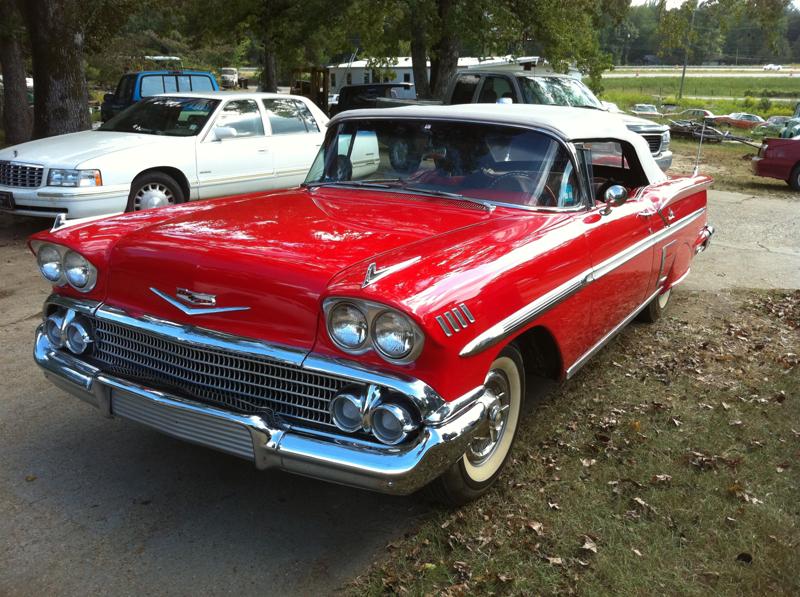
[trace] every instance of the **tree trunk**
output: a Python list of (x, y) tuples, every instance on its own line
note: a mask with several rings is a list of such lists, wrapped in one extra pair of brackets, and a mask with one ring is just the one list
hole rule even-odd
[(434, 98), (443, 99), (446, 90), (450, 79), (456, 74), (459, 54), (458, 43), (453, 30), (454, 7), (453, 0), (438, 0), (437, 9), (440, 26), (440, 34), (431, 51), (431, 75), (430, 80), (431, 92)]
[(29, 140), (31, 135), (32, 115), (28, 104), (25, 65), (21, 40), (24, 39), (21, 20), (13, 0), (0, 0), (0, 12), (5, 18), (5, 24), (0, 31), (0, 64), (3, 74), (2, 123), (5, 134), (5, 143), (12, 146)]
[(39, 138), (73, 132), (90, 128), (88, 93), (84, 67), (84, 42), (83, 15), (80, 2), (76, 0), (26, 0), (20, 3), (30, 36), (35, 89), (33, 137)]
[(264, 45), (264, 63), (262, 73), (262, 90), (266, 92), (277, 92), (277, 73), (275, 52), (272, 48), (272, 44), (271, 40), (265, 40)]
[(430, 99), (431, 93), (428, 77), (426, 33), (425, 20), (423, 15), (416, 3), (411, 3), (410, 7), (411, 13), (411, 47), (412, 69), (417, 99)]

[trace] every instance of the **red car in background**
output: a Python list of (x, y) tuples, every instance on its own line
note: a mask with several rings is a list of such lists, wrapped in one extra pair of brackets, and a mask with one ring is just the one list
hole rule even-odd
[(737, 128), (751, 129), (765, 122), (763, 118), (755, 114), (743, 113), (730, 113), (732, 114), (717, 116), (710, 120), (715, 126), (726, 125)]
[(758, 176), (774, 178), (785, 180), (795, 191), (800, 191), (800, 139), (791, 139), (769, 138), (763, 140), (757, 156), (752, 159), (753, 173)]

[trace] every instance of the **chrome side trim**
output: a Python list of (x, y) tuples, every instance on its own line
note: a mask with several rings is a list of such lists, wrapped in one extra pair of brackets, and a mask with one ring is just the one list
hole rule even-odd
[(604, 276), (689, 224), (705, 212), (707, 208), (701, 208), (669, 226), (649, 236), (564, 283), (528, 304), (485, 331), (466, 344), (460, 353), (461, 358), (473, 356), (502, 341), (525, 327), (540, 316), (574, 294), (584, 286)]
[(226, 312), (243, 311), (249, 310), (250, 306), (228, 307), (218, 307), (196, 308), (185, 305), (169, 295), (151, 286), (150, 290), (155, 294), (184, 313), (191, 316), (196, 315), (206, 315)]
[(619, 323), (576, 361), (567, 370), (566, 378), (569, 379), (595, 354), (601, 349), (651, 302), (654, 299), (663, 291), (659, 288)]

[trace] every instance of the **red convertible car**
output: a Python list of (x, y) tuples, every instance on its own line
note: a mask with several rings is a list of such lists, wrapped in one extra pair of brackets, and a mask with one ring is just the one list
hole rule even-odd
[(334, 482), (396, 494), (408, 494), (426, 486), (443, 501), (462, 504), (490, 488), (507, 460), (519, 425), (527, 385), (542, 377), (568, 379), (635, 316), (653, 322), (667, 305), (673, 287), (687, 276), (693, 257), (707, 246), (713, 231), (706, 221), (706, 176), (667, 179), (652, 158), (647, 143), (613, 115), (551, 106), (470, 105), (349, 111), (332, 120), (325, 140), (302, 188), (194, 203), (61, 226), (30, 239), (42, 276), (54, 285), (35, 338), (34, 357), (52, 382), (95, 406), (105, 415), (129, 419), (176, 437), (247, 459), (260, 469), (276, 468)]

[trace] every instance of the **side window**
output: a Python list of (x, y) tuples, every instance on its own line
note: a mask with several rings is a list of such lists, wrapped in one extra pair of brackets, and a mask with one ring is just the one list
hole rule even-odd
[(131, 100), (135, 80), (135, 76), (131, 75), (127, 75), (122, 78), (119, 83), (114, 97), (119, 101), (124, 101), (126, 102)]
[(480, 79), (478, 75), (463, 75), (458, 78), (453, 90), (451, 101), (452, 104), (462, 104), (471, 103), (476, 88)]
[(346, 83), (347, 85), (351, 85), (352, 83), (352, 73), (350, 72), (349, 71), (346, 75)]
[(164, 85), (164, 89), (165, 93), (170, 93), (177, 92), (178, 89), (175, 76), (163, 76)]
[(208, 76), (200, 75), (191, 75), (191, 85), (193, 91), (213, 91), (213, 86), (211, 80)]
[(141, 78), (141, 97), (147, 97), (163, 93), (165, 92), (163, 78), (161, 75), (148, 75)]
[(289, 99), (276, 99), (262, 99), (272, 131), (272, 135), (277, 135), (299, 133), (303, 133), (307, 132), (307, 128), (296, 101)]
[(180, 75), (177, 77), (179, 90), (181, 92), (188, 92), (192, 91), (190, 83), (190, 77), (187, 75)]
[(309, 108), (302, 101), (294, 100), (301, 118), (304, 122), (308, 132), (319, 132), (319, 127)]
[(335, 89), (336, 85), (336, 73), (331, 73), (330, 76), (330, 87), (333, 89)]
[(262, 118), (255, 101), (251, 100), (233, 100), (226, 104), (216, 121), (215, 126), (221, 126), (233, 128), (236, 132), (236, 137), (247, 137), (264, 136), (264, 131)]
[(490, 76), (485, 78), (478, 101), (478, 103), (496, 103), (499, 98), (509, 98), (516, 102), (517, 100), (509, 81), (503, 77)]

